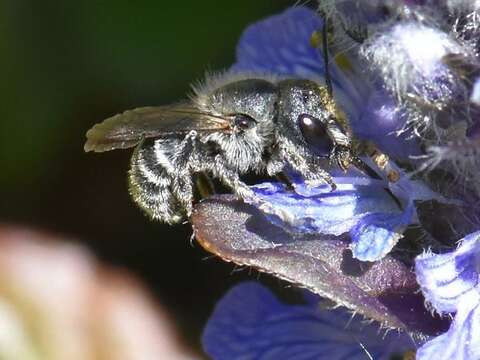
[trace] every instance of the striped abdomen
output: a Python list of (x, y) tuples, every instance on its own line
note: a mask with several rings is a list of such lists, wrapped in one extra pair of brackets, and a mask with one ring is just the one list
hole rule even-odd
[(131, 167), (129, 173), (129, 191), (136, 203), (151, 217), (170, 224), (180, 222), (184, 217), (184, 212), (178, 201), (172, 193), (172, 184), (178, 170), (175, 166), (175, 151), (182, 140), (177, 138), (165, 138), (161, 139), (143, 141), (135, 149), (131, 161)]

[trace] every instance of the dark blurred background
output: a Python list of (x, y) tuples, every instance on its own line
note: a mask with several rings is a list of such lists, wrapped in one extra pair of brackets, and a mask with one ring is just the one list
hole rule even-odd
[(198, 348), (201, 330), (215, 303), (230, 286), (245, 278), (258, 276), (247, 272), (233, 273), (234, 266), (211, 257), (196, 244), (190, 244), (191, 227), (187, 225), (171, 227), (149, 221), (130, 199), (125, 181), (131, 151), (118, 151), (100, 154), (83, 153), (85, 133), (91, 126), (105, 118), (129, 108), (169, 103), (183, 98), (191, 82), (202, 78), (206, 70), (219, 70), (227, 67), (233, 62), (236, 43), (243, 29), (250, 23), (280, 11), (294, 2), (285, 0), (237, 1), (186, 0), (178, 2), (151, 0), (133, 2), (124, 0), (74, 1), (2, 0), (0, 4), (0, 115), (0, 183), (1, 187), (0, 222), (28, 225), (77, 238), (107, 263), (129, 270), (144, 281), (158, 300), (168, 307), (190, 346)]

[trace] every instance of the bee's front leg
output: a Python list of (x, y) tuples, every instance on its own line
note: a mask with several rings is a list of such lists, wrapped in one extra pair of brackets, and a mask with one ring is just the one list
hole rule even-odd
[(290, 141), (286, 139), (281, 141), (282, 146), (281, 149), (284, 159), (294, 170), (299, 172), (305, 180), (305, 183), (310, 187), (315, 187), (326, 184), (330, 186), (332, 191), (336, 190), (336, 185), (328, 172), (322, 168), (318, 158), (309, 153), (299, 146), (297, 146)]
[(347, 147), (343, 146), (335, 146), (332, 150), (332, 151), (329, 157), (330, 163), (333, 165), (337, 165), (345, 172), (348, 170), (349, 166), (353, 163), (354, 159), (354, 157), (351, 150)]
[(295, 222), (295, 216), (287, 211), (274, 206), (274, 205), (258, 196), (251, 188), (240, 179), (238, 172), (235, 171), (223, 165), (222, 162), (217, 160), (216, 163), (217, 165), (215, 175), (222, 183), (231, 188), (234, 193), (246, 203), (253, 205), (265, 213), (278, 216), (282, 220), (292, 224)]
[(222, 183), (228, 187), (238, 196), (247, 202), (252, 203), (258, 203), (262, 202), (250, 187), (241, 180), (239, 174), (235, 171), (226, 166), (224, 162), (219, 158), (221, 157), (216, 157), (215, 162), (215, 169), (212, 171), (215, 177), (219, 179)]

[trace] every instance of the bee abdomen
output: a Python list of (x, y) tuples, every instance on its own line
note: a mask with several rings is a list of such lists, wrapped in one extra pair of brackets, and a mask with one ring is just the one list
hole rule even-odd
[(171, 224), (180, 222), (184, 218), (182, 209), (177, 200), (173, 195), (171, 191), (173, 175), (172, 170), (174, 168), (166, 155), (159, 159), (154, 148), (151, 144), (142, 144), (138, 145), (133, 154), (129, 174), (129, 191), (137, 205), (141, 208), (152, 218)]

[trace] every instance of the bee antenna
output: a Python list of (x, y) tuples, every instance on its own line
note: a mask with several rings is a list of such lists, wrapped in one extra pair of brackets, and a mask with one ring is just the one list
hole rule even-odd
[(332, 83), (329, 70), (329, 66), (328, 43), (328, 17), (324, 15), (324, 21), (322, 29), (322, 41), (323, 55), (325, 67), (325, 79), (328, 93), (331, 97), (333, 94), (333, 90)]

